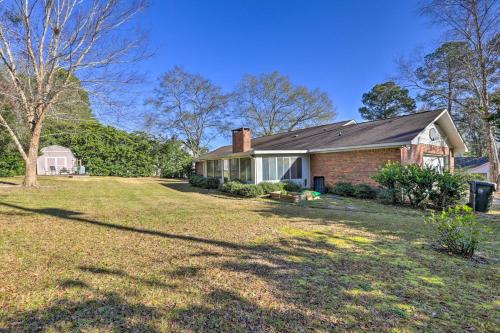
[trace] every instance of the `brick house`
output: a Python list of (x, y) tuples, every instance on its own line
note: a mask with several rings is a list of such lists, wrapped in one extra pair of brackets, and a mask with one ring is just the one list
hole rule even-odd
[(237, 179), (249, 183), (284, 181), (293, 181), (305, 187), (321, 191), (338, 182), (364, 183), (378, 185), (371, 177), (376, 174), (378, 169), (389, 161), (405, 164), (414, 163), (451, 171), (454, 167), (454, 156), (464, 153), (467, 149), (448, 112), (445, 110), (424, 112), (382, 120), (358, 123), (353, 120), (312, 127), (274, 135), (252, 138), (250, 128), (240, 128), (232, 131), (232, 145), (224, 146), (203, 155), (196, 159), (196, 173), (206, 176), (220, 177), (222, 181), (226, 179)]

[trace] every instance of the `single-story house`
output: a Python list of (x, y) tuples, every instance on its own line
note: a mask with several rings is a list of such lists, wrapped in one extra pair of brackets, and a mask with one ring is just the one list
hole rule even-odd
[(490, 171), (489, 166), (490, 168), (488, 157), (456, 157), (455, 161), (455, 165), (457, 169), (462, 169), (464, 172), (472, 174), (479, 174), (485, 176), (489, 180)]
[(69, 148), (57, 145), (52, 145), (41, 149), (42, 155), (38, 157), (37, 162), (37, 175), (57, 175), (63, 172), (72, 172), (77, 165), (77, 159)]
[(197, 158), (195, 163), (196, 173), (206, 176), (219, 177), (221, 181), (235, 179), (256, 184), (261, 182), (292, 181), (304, 187), (324, 191), (326, 186), (330, 186), (338, 182), (377, 184), (371, 177), (376, 174), (380, 167), (390, 161), (432, 166), (442, 170), (454, 170), (454, 156), (466, 152), (467, 148), (447, 110), (423, 112), (381, 120), (358, 123), (353, 120), (344, 121), (267, 136), (252, 138), (250, 128), (239, 128), (232, 131), (232, 145), (224, 146), (209, 152)]

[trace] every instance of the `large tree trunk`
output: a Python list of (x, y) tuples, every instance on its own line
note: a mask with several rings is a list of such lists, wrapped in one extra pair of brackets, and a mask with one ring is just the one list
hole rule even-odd
[(500, 189), (499, 165), (498, 151), (496, 145), (493, 128), (491, 124), (487, 121), (484, 121), (485, 134), (485, 138), (486, 142), (489, 161), (490, 181), (496, 183), (498, 188)]
[(38, 122), (34, 127), (31, 137), (27, 157), (25, 164), (25, 175), (23, 183), (23, 187), (38, 187), (37, 174), (37, 163), (39, 144), (42, 126), (41, 127), (42, 122)]

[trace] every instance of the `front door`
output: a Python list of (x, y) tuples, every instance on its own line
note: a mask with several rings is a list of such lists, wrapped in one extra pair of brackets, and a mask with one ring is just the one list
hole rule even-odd
[(326, 193), (325, 180), (326, 179), (322, 176), (315, 176), (313, 179), (313, 187), (314, 191), (318, 192), (322, 194)]

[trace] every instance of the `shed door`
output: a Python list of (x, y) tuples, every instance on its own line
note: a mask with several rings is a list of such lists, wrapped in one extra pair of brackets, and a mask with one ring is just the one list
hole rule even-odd
[(66, 168), (67, 167), (66, 162), (66, 158), (64, 157), (47, 157), (46, 161), (47, 163), (47, 168), (45, 169), (49, 170), (51, 166), (53, 166), (58, 170), (62, 168)]
[(313, 190), (323, 194), (326, 192), (325, 183), (325, 178), (322, 176), (318, 176), (320, 177), (314, 177), (313, 180)]

